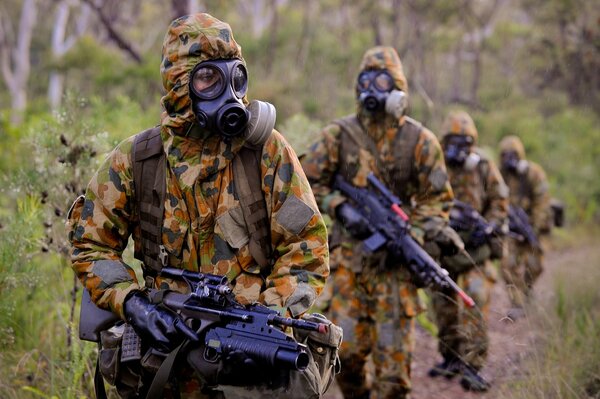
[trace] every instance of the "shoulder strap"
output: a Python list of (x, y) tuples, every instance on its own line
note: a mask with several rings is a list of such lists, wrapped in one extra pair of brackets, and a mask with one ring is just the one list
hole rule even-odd
[(380, 157), (379, 152), (374, 141), (367, 135), (363, 132), (363, 128), (355, 115), (352, 115), (334, 120), (333, 122), (341, 127), (352, 139), (355, 142), (362, 147), (366, 147), (375, 159), (380, 169), (383, 165)]
[(421, 123), (405, 115), (404, 120), (404, 125), (401, 127), (394, 144), (394, 152), (396, 155), (396, 160), (394, 178), (394, 184), (401, 189), (405, 187), (413, 173), (415, 162), (415, 148), (419, 139), (420, 133), (423, 128)]
[(135, 212), (138, 217), (141, 230), (141, 253), (136, 253), (135, 257), (143, 262), (145, 267), (145, 273), (156, 274), (166, 265), (165, 253), (162, 244), (162, 223), (164, 211), (164, 201), (166, 193), (166, 159), (160, 134), (160, 127), (155, 127), (140, 133), (135, 137), (132, 151), (134, 182)]
[(488, 189), (487, 184), (487, 179), (488, 175), (490, 172), (489, 165), (489, 161), (485, 158), (483, 157), (482, 156), (477, 165), (477, 167), (484, 189), (484, 191), (486, 194)]
[(270, 226), (262, 185), (260, 170), (260, 159), (262, 152), (262, 147), (258, 148), (243, 147), (233, 159), (233, 165), (234, 183), (246, 225), (249, 236), (249, 250), (252, 256), (262, 270), (268, 269), (271, 265), (270, 261), (271, 257), (271, 247)]

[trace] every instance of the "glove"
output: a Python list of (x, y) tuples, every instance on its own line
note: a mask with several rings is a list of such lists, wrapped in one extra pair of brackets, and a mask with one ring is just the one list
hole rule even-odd
[(351, 205), (345, 202), (336, 207), (335, 211), (336, 217), (342, 224), (347, 231), (355, 238), (361, 240), (366, 238), (371, 235), (371, 231), (368, 220), (363, 216)]
[(126, 299), (124, 305), (124, 313), (128, 323), (131, 324), (136, 333), (152, 347), (164, 352), (169, 352), (174, 349), (186, 338), (192, 341), (198, 341), (197, 334), (189, 327), (185, 323), (177, 314), (157, 304), (151, 303), (147, 296), (140, 291), (133, 291)]
[(472, 248), (477, 248), (487, 243), (488, 241), (488, 236), (487, 232), (483, 229), (476, 229), (470, 234), (467, 245)]
[(451, 256), (463, 250), (464, 250), (464, 244), (458, 233), (449, 226), (445, 226), (439, 230), (433, 241), (440, 246), (441, 254), (443, 256)]

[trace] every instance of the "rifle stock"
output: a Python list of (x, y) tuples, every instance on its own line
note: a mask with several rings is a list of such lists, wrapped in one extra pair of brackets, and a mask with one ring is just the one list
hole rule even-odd
[(121, 320), (117, 315), (110, 311), (105, 310), (98, 307), (92, 302), (89, 292), (85, 287), (83, 289), (80, 312), (79, 331), (79, 339), (92, 342), (100, 342), (100, 332), (108, 329)]

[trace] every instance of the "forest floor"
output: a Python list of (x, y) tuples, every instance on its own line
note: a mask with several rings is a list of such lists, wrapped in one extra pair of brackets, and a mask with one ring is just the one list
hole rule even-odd
[[(460, 385), (458, 377), (451, 380), (442, 377), (430, 378), (427, 374), (432, 365), (441, 361), (441, 357), (437, 351), (437, 339), (417, 323), (416, 342), (412, 365), (412, 378), (413, 390), (410, 399), (492, 399), (512, 397), (510, 390), (511, 384), (527, 377), (527, 362), (530, 357), (535, 355), (534, 349), (537, 337), (542, 333), (535, 321), (538, 312), (547, 312), (551, 309), (557, 272), (570, 264), (582, 263), (591, 256), (597, 256), (600, 251), (592, 246), (585, 245), (547, 252), (545, 256), (545, 270), (535, 285), (533, 301), (526, 310), (526, 316), (515, 321), (505, 317), (510, 305), (504, 282), (500, 277), (493, 290), (489, 322), (490, 348), (487, 363), (481, 374), (492, 383), (492, 389), (485, 393), (465, 392)], [(340, 399), (343, 397), (335, 386), (326, 394), (326, 399)]]

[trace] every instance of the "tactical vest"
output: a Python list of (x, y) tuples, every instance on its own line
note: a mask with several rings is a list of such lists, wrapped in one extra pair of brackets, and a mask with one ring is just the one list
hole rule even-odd
[[(373, 139), (366, 134), (356, 116), (352, 115), (332, 121), (342, 129), (342, 135), (340, 139), (340, 173), (344, 176), (351, 178), (355, 176), (358, 171), (352, 170), (347, 160), (358, 153), (359, 148), (365, 148), (374, 158), (381, 177), (394, 194), (398, 195), (404, 204), (409, 204), (410, 198), (407, 187), (410, 182), (417, 186), (415, 164), (415, 149), (423, 126), (418, 121), (405, 116), (405, 123), (400, 127), (392, 145), (392, 150), (395, 155), (395, 161), (391, 165), (382, 159)], [(347, 140), (345, 136), (351, 139)]]
[[(155, 127), (136, 134), (132, 151), (134, 186), (134, 210), (141, 229), (141, 249), (134, 254), (135, 258), (143, 262), (144, 276), (155, 277), (167, 264), (168, 256), (162, 242), (162, 233), (166, 187), (166, 172), (167, 164), (159, 127)], [(270, 227), (260, 174), (260, 159), (262, 151), (262, 144), (258, 148), (243, 146), (232, 161), (235, 189), (239, 199), (249, 238), (249, 251), (254, 259), (265, 273), (270, 266), (271, 251), (270, 236)]]

